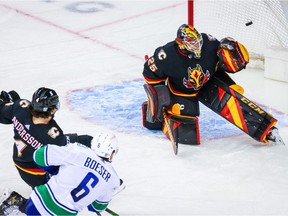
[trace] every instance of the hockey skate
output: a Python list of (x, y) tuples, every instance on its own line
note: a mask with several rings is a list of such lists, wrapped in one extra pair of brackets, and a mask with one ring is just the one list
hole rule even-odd
[(15, 191), (11, 192), (9, 190), (5, 190), (3, 193), (1, 198), (3, 197), (7, 197), (2, 203), (0, 206), (0, 215), (17, 215), (21, 213), (20, 209), (18, 208), (25, 205), (26, 199), (16, 192)]
[(267, 140), (270, 141), (277, 143), (275, 144), (280, 144), (285, 145), (284, 141), (283, 140), (280, 136), (279, 133), (278, 128), (274, 127), (272, 127), (268, 133), (266, 137)]

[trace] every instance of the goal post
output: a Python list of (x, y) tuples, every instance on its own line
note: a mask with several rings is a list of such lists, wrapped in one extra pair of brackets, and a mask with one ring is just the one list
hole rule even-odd
[[(208, 33), (219, 39), (229, 36), (234, 38), (245, 45), (250, 53), (251, 63), (253, 67), (264, 69), (271, 59), (272, 52), (268, 53), (271, 49), (276, 50), (273, 54), (273, 58), (277, 58), (282, 60), (286, 59), (287, 63), (286, 69), (288, 70), (288, 59), (286, 58), (288, 54), (288, 1), (280, 0), (197, 0), (188, 0), (188, 23), (195, 26), (196, 29), (200, 32)], [(279, 52), (280, 58), (276, 55), (277, 49), (282, 50)], [(288, 83), (288, 71), (286, 77)]]
[(188, 16), (188, 24), (193, 26), (194, 24), (194, 10), (193, 6), (194, 2), (193, 1), (195, 0), (187, 0)]

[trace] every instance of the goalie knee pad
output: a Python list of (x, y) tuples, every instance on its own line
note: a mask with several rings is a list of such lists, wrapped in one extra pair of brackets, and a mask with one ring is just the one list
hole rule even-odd
[[(172, 134), (173, 137), (176, 142), (181, 144), (198, 145), (200, 144), (200, 134), (198, 121), (198, 117), (187, 116), (175, 115), (170, 114), (168, 115), (167, 115), (169, 126), (171, 130)], [(163, 129), (163, 133), (169, 138), (169, 134), (168, 132), (167, 125), (164, 125)]]
[(142, 107), (142, 125), (147, 128), (151, 130), (161, 130), (163, 125), (163, 123), (159, 120), (156, 119), (154, 122), (150, 122), (146, 120), (146, 118), (148, 102), (146, 101), (147, 102), (143, 102)]
[(157, 120), (162, 120), (163, 114), (163, 108), (169, 106), (170, 104), (170, 93), (166, 85), (158, 85), (154, 86), (146, 84), (144, 84), (144, 88), (148, 98), (147, 107), (146, 117), (146, 121), (153, 123)]

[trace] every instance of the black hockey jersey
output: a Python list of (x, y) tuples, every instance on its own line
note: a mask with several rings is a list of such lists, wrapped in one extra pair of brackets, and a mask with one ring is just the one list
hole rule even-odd
[(37, 174), (37, 172), (42, 172), (34, 162), (33, 159), (33, 154), (35, 150), (47, 144), (53, 144), (62, 146), (67, 144), (67, 139), (62, 130), (53, 118), (48, 124), (34, 124), (32, 121), (32, 116), (28, 108), (31, 103), (27, 100), (22, 100), (18, 100), (13, 103), (9, 103), (4, 105), (0, 110), (0, 123), (7, 124), (13, 124), (14, 128), (14, 140), (13, 159), (16, 166), (26, 172)]
[(215, 38), (207, 34), (202, 33), (203, 43), (200, 59), (190, 58), (179, 49), (175, 41), (172, 41), (163, 46), (156, 49), (153, 56), (152, 56), (145, 62), (144, 67), (143, 74), (145, 81), (149, 84), (159, 84), (167, 81), (167, 84), (170, 90), (174, 95), (185, 96), (195, 96), (200, 89), (204, 86), (214, 74), (216, 70), (218, 62), (217, 51), (220, 42)]

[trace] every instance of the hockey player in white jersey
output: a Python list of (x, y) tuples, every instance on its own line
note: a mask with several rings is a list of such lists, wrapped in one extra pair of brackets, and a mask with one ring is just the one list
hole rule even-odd
[(119, 148), (118, 143), (114, 135), (103, 133), (97, 133), (94, 137), (90, 148), (78, 143), (69, 144), (65, 146), (47, 145), (34, 152), (34, 159), (37, 164), (48, 171), (54, 174), (46, 184), (35, 187), (29, 199), (26, 199), (14, 191), (4, 202), (6, 208), (0, 209), (0, 213), (6, 215), (13, 213), (18, 209), (28, 215), (75, 215), (87, 207), (89, 211), (98, 212), (104, 211), (112, 199), (113, 193), (120, 187), (120, 180), (111, 163)]

